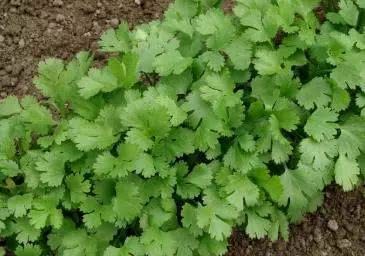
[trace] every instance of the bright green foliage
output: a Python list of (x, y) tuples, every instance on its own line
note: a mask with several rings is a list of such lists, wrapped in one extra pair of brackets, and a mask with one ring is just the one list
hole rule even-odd
[(11, 96), (0, 101), (0, 236), (17, 256), (53, 255), (66, 256), (196, 256), (223, 255), (227, 249), (227, 241), (234, 227), (239, 226), (252, 238), (289, 239), (289, 222), (299, 221), (303, 215), (316, 209), (322, 201), (324, 187), (334, 181), (348, 191), (362, 183), (365, 172), (365, 43), (364, 25), (365, 5), (361, 0), (340, 0), (338, 12), (328, 12), (325, 22), (318, 20), (313, 9), (320, 5), (320, 0), (237, 0), (232, 14), (226, 14), (219, 8), (220, 0), (175, 0), (166, 12), (164, 19), (135, 27), (132, 32), (125, 23), (103, 34), (100, 43), (101, 51), (114, 53), (102, 68), (93, 68), (91, 55), (86, 52), (79, 53), (69, 64), (55, 58), (41, 62), (34, 83), (44, 96), (41, 103), (29, 95), (21, 99)]

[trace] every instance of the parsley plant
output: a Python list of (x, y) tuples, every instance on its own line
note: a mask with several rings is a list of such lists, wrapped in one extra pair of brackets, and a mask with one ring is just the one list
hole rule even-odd
[(162, 256), (223, 255), (227, 249), (227, 241), (234, 226), (241, 226), (251, 238), (288, 239), (288, 223), (300, 220), (305, 213), (313, 211), (321, 204), (324, 187), (334, 181), (348, 191), (360, 183), (365, 171), (365, 0), (340, 0), (337, 8), (328, 9), (325, 22), (317, 18), (314, 9), (320, 5), (319, 0), (237, 0), (233, 14), (224, 14), (219, 8), (220, 0), (176, 0), (168, 9), (163, 20), (141, 25), (130, 31), (125, 23), (117, 29), (105, 32), (100, 41), (102, 51), (114, 53), (103, 68), (92, 68), (92, 55), (82, 51), (69, 64), (54, 58), (40, 63), (35, 83), (46, 99), (40, 102), (30, 96), (20, 99), (12, 96), (0, 101), (0, 236), (5, 240), (6, 250), (14, 251), (17, 256), (59, 255), (64, 256)]

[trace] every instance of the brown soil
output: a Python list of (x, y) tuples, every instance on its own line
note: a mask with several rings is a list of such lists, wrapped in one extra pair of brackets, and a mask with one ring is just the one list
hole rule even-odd
[[(90, 49), (96, 54), (96, 58), (103, 59), (103, 55), (96, 52), (98, 39), (101, 33), (110, 27), (116, 26), (119, 21), (126, 20), (132, 25), (137, 24), (160, 17), (170, 0), (141, 0), (141, 5), (136, 4), (134, 0), (20, 0), (0, 0), (0, 98), (10, 94), (21, 96), (25, 94), (36, 94), (32, 82), (38, 62), (50, 56), (68, 59), (78, 51)], [(289, 242), (280, 241), (273, 243), (266, 240), (252, 241), (237, 230), (232, 236), (229, 256), (338, 256), (342, 255), (365, 256), (365, 187), (350, 193), (342, 193), (339, 188), (333, 186), (327, 189), (325, 204), (316, 214), (310, 215), (299, 225), (292, 227), (291, 236)]]
[(95, 51), (98, 47), (97, 40), (102, 32), (108, 28), (116, 26), (121, 21), (127, 21), (131, 26), (160, 17), (170, 0), (148, 0), (140, 1), (141, 5), (136, 4), (134, 0), (82, 0), (78, 1), (72, 0), (0, 0), (0, 97), (4, 97), (8, 94), (24, 95), (34, 93), (32, 82), (38, 62), (50, 56), (68, 59), (81, 50), (93, 50), (96, 54), (96, 58), (103, 58)]

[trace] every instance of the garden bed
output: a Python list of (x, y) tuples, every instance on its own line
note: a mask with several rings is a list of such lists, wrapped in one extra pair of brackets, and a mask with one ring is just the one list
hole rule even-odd
[[(68, 59), (81, 50), (93, 49), (97, 60), (102, 61), (105, 56), (96, 52), (97, 46), (97, 40), (102, 32), (108, 28), (117, 26), (120, 21), (125, 20), (132, 25), (159, 18), (169, 3), (167, 0), (145, 0), (138, 4), (133, 0), (110, 0), (106, 1), (86, 0), (79, 1), (67, 0), (2, 0), (0, 4), (0, 99), (10, 95), (22, 96), (26, 94), (37, 94), (32, 85), (32, 79), (39, 61), (51, 56)], [(275, 255), (302, 256), (307, 255), (314, 256), (351, 255), (356, 256), (365, 255), (365, 210), (364, 187), (354, 192), (346, 193), (341, 192), (340, 188), (334, 186), (327, 189), (325, 203), (315, 214), (307, 216), (300, 225), (292, 227), (289, 243), (281, 241), (273, 243), (265, 240), (252, 241), (238, 231), (233, 234), (228, 255), (245, 255), (264, 256)]]

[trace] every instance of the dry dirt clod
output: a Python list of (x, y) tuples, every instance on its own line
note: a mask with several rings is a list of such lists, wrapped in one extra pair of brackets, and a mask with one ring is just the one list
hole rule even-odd
[(21, 1), (19, 0), (11, 0), (10, 3), (12, 6), (20, 6), (21, 5)]
[(53, 5), (58, 7), (62, 7), (64, 3), (63, 2), (62, 0), (54, 0), (53, 3)]
[(338, 248), (343, 249), (351, 247), (352, 245), (351, 241), (347, 239), (340, 239), (342, 240), (338, 240), (337, 243), (336, 242)]
[(52, 23), (49, 23), (48, 27), (50, 28), (48, 29), (52, 29), (56, 27), (58, 25), (55, 23), (51, 22)]
[(20, 39), (18, 45), (19, 43), (19, 47), (21, 48), (24, 48), (25, 46), (25, 40), (24, 39)]
[(13, 65), (12, 71), (12, 75), (17, 76), (20, 74), (23, 68), (21, 65), (17, 64), (15, 65)]
[(330, 230), (335, 232), (336, 231), (338, 230), (339, 226), (336, 220), (329, 220), (327, 226)]
[(11, 73), (13, 68), (12, 65), (7, 65), (6, 67), (5, 65), (5, 70), (7, 73)]
[(119, 24), (119, 20), (117, 18), (113, 18), (115, 19), (110, 20), (110, 25), (113, 27), (117, 27)]
[(95, 10), (94, 6), (93, 6), (89, 4), (84, 4), (81, 6), (81, 10), (86, 14), (90, 14), (94, 12), (95, 12)]
[(65, 20), (65, 16), (61, 14), (57, 14), (56, 17), (56, 21), (59, 22), (63, 22)]
[(5, 41), (5, 37), (1, 35), (0, 36), (0, 43), (3, 43)]
[(314, 231), (314, 239), (316, 243), (320, 243), (322, 240), (322, 234), (320, 229), (319, 228), (315, 228)]

